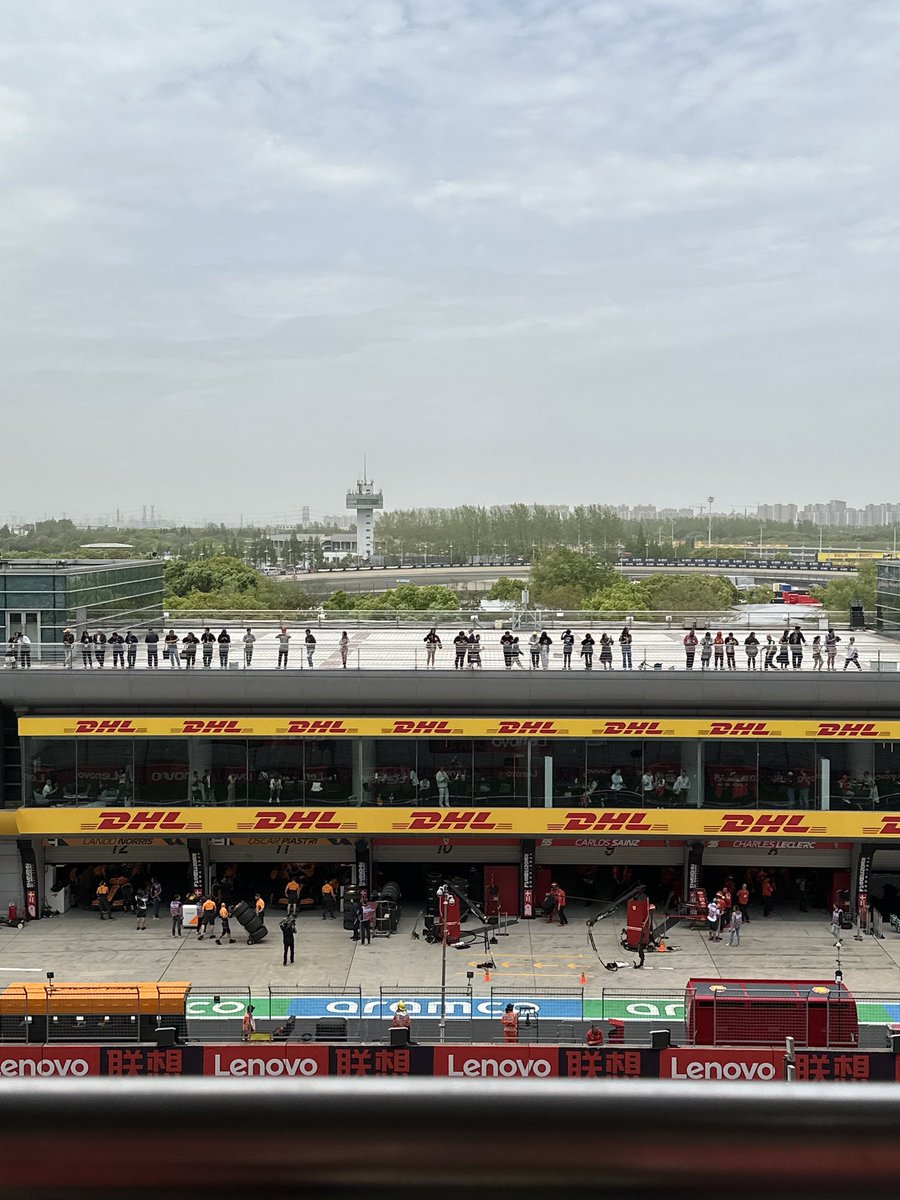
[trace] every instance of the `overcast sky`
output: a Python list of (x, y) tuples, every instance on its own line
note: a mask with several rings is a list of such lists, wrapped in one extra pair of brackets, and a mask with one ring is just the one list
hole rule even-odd
[(0, 0), (0, 372), (5, 424), (0, 514), (139, 512), (218, 517), (340, 511), (365, 454), (388, 507), (514, 501), (697, 504), (711, 492), (723, 509), (777, 500), (898, 500), (900, 234), (898, 149), (900, 10), (897, 0), (528, 0), (27, 0)]

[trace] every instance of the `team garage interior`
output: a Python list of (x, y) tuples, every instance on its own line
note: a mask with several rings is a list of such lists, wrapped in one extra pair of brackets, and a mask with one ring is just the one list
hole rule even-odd
[(161, 884), (166, 902), (178, 893), (185, 900), (194, 889), (188, 844), (186, 838), (148, 836), (121, 838), (85, 838), (63, 837), (43, 839), (42, 850), (45, 872), (43, 900), (52, 911), (62, 913), (72, 909), (97, 911), (96, 889), (104, 879), (110, 890), (110, 904), (114, 913), (128, 906), (131, 897), (142, 886), (148, 886), (154, 877)]
[(197, 891), (197, 848), (202, 858), (201, 879), (208, 878), (211, 892), (231, 903), (250, 901), (259, 892), (272, 912), (286, 907), (285, 888), (289, 879), (296, 879), (300, 886), (299, 903), (300, 913), (320, 906), (323, 883), (336, 880), (344, 889), (355, 882), (356, 844), (342, 839), (290, 837), (216, 837), (199, 840), (159, 836), (116, 838), (45, 838), (42, 844), (45, 878), (44, 899), (52, 911), (62, 913), (72, 908), (88, 911), (97, 910), (96, 890), (102, 879), (109, 885), (112, 913), (127, 907), (136, 890), (158, 879), (166, 904), (176, 894), (189, 901)]
[(681, 902), (683, 888), (685, 844), (683, 840), (584, 837), (580, 838), (543, 838), (536, 841), (534, 894), (538, 909), (552, 882), (558, 882), (566, 892), (570, 907), (609, 903), (639, 884), (644, 886), (651, 901), (661, 912)]

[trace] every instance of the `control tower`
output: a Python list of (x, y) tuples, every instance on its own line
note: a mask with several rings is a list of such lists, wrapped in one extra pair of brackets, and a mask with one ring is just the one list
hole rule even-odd
[(383, 508), (383, 498), (381, 490), (375, 492), (373, 482), (365, 477), (366, 473), (364, 469), (363, 478), (357, 480), (355, 490), (346, 492), (346, 508), (355, 509), (357, 514), (357, 558), (360, 562), (371, 559), (374, 553), (374, 510)]

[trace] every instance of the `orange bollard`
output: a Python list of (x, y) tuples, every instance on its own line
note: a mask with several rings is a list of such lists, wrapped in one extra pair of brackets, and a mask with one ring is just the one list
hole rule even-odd
[(491, 973), (489, 968), (485, 970), (484, 978), (484, 982), (488, 983), (491, 982)]
[(585, 972), (582, 970), (580, 978), (580, 984), (583, 988), (587, 983), (587, 978)]

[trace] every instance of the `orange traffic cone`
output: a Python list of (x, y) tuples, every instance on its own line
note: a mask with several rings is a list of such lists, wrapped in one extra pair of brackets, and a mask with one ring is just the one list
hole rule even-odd
[(582, 970), (580, 978), (580, 984), (583, 988), (587, 983), (587, 978), (585, 972)]
[(665, 939), (660, 939), (656, 952), (663, 953), (667, 952), (667, 948), (666, 944)]
[(486, 968), (484, 976), (484, 982), (489, 983), (491, 982), (491, 972), (489, 968)]

